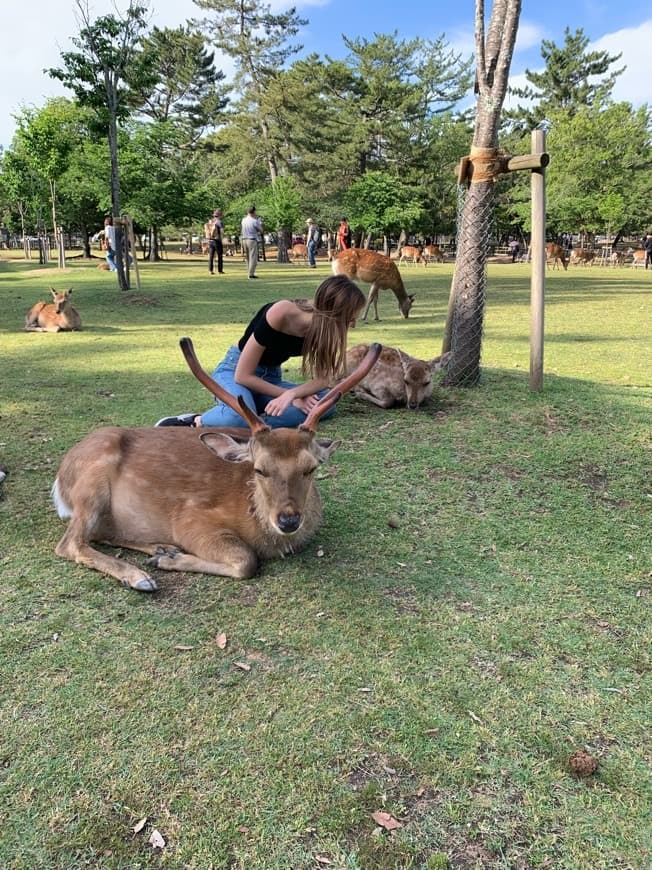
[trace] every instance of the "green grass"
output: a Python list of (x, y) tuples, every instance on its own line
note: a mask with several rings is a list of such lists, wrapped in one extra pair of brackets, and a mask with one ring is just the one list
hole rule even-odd
[[(544, 392), (528, 391), (529, 272), (525, 265), (489, 267), (482, 384), (476, 389), (444, 392), (421, 412), (384, 411), (348, 398), (321, 430), (343, 442), (319, 483), (324, 503), (324, 525), (303, 554), (266, 564), (253, 581), (159, 572), (160, 593), (147, 597), (53, 555), (64, 527), (49, 504), (49, 490), (63, 452), (100, 424), (149, 425), (165, 413), (203, 410), (211, 401), (184, 366), (177, 339), (189, 334), (205, 367), (212, 368), (258, 306), (269, 299), (309, 295), (328, 270), (263, 264), (252, 288), (241, 262), (227, 260), (225, 277), (209, 279), (203, 259), (142, 266), (142, 291), (121, 295), (112, 275), (74, 261), (65, 275), (3, 257), (0, 284), (3, 305), (0, 457), (10, 470), (0, 502), (0, 570), (3, 603), (0, 630), (0, 865), (4, 868), (310, 868), (327, 865), (345, 868), (645, 868), (652, 864), (650, 748), (650, 598), (652, 594), (650, 438), (652, 276), (640, 270), (579, 269), (548, 273)], [(377, 340), (426, 358), (439, 354), (452, 267), (405, 268), (407, 289), (418, 294), (412, 317), (404, 322), (390, 293), (380, 297), (381, 321), (356, 328), (351, 342)], [(23, 314), (50, 286), (72, 286), (85, 331), (58, 335), (22, 333)], [(584, 781), (571, 775), (567, 758), (584, 747), (600, 761), (597, 773)], [(372, 812), (390, 811), (404, 826), (391, 834), (377, 831)], [(147, 844), (153, 828), (167, 841), (161, 852)], [(161, 457), (161, 486), (174, 457)], [(214, 642), (223, 630), (229, 638), (224, 652)]]

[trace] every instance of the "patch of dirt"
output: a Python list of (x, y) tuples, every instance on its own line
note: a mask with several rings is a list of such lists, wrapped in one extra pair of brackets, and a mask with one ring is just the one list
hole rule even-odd
[(124, 304), (160, 305), (159, 300), (154, 297), (137, 294), (128, 293), (119, 297)]
[(420, 604), (416, 596), (414, 586), (408, 587), (392, 587), (385, 589), (384, 594), (393, 604), (399, 614), (419, 615), (420, 611)]

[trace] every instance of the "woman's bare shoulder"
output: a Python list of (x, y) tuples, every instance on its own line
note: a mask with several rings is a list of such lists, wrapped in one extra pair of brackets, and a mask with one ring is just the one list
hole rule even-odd
[(288, 327), (291, 327), (297, 323), (301, 316), (300, 310), (295, 303), (289, 300), (279, 300), (272, 305), (266, 312), (266, 318), (269, 325), (273, 328), (279, 331), (288, 331)]

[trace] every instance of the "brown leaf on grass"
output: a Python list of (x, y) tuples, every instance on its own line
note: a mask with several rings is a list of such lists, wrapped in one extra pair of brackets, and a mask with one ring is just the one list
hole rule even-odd
[(147, 817), (143, 817), (133, 826), (132, 830), (135, 835), (141, 832), (147, 823)]
[(193, 649), (194, 647), (190, 645), (188, 645), (178, 644), (174, 646), (174, 649), (178, 651), (189, 651)]
[(225, 649), (227, 645), (227, 637), (226, 633), (222, 632), (215, 637), (215, 642), (219, 649)]
[(244, 671), (248, 672), (251, 670), (251, 666), (248, 664), (244, 662), (234, 662), (234, 667), (238, 668)]
[(333, 862), (328, 858), (324, 856), (318, 855), (315, 856), (315, 861), (320, 864), (323, 865), (332, 865)]
[(372, 817), (379, 826), (389, 831), (399, 829), (404, 826), (399, 822), (391, 814), (380, 811), (376, 812), (372, 813)]
[(166, 843), (163, 837), (157, 829), (154, 829), (148, 841), (152, 848), (156, 848), (161, 849), (165, 848)]

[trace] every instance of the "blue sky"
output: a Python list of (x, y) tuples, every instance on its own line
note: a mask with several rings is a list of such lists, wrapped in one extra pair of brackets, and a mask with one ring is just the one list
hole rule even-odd
[[(619, 65), (627, 65), (627, 70), (619, 80), (613, 96), (639, 105), (652, 102), (652, 6), (639, 0), (627, 0), (619, 5), (598, 0), (548, 0), (544, 3), (524, 0), (516, 49), (512, 64), (512, 79), (518, 84), (525, 69), (541, 69), (540, 46), (543, 38), (562, 45), (565, 27), (582, 28), (594, 48), (606, 50), (611, 54), (624, 53)], [(400, 38), (409, 39), (417, 36), (434, 39), (443, 34), (452, 47), (468, 56), (473, 50), (474, 0), (437, 4), (429, 0), (412, 0), (404, 6), (394, 0), (312, 0), (296, 3), (298, 12), (310, 22), (299, 35), (305, 51), (342, 58), (346, 52), (341, 36), (373, 38), (373, 34), (398, 32)], [(61, 51), (71, 47), (68, 39), (77, 32), (73, 0), (34, 0), (25, 7), (19, 2), (7, 3), (0, 20), (3, 48), (0, 56), (0, 145), (9, 146), (15, 127), (13, 116), (23, 105), (42, 105), (47, 97), (70, 93), (42, 72), (43, 68), (58, 65)], [(178, 26), (193, 17), (200, 17), (200, 11), (191, 0), (151, 0), (152, 23), (162, 26)], [(112, 8), (110, 0), (99, 2), (90, 1), (91, 15), (104, 14)], [(272, 8), (285, 9), (291, 4), (273, 0)], [(117, 0), (118, 8), (124, 9), (127, 0)], [(487, 11), (491, 9), (491, 0), (484, 0)]]

